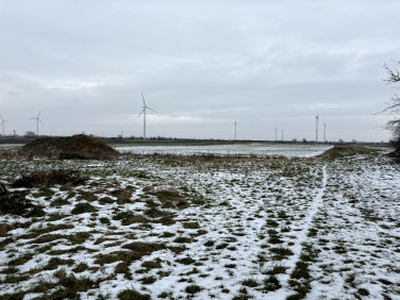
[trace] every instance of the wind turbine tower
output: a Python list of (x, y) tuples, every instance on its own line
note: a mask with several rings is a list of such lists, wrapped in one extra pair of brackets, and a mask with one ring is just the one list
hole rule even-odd
[(318, 133), (319, 119), (319, 115), (318, 112), (316, 118), (315, 116), (316, 120), (316, 142), (318, 142)]
[(277, 141), (277, 137), (278, 129), (279, 128), (275, 127), (275, 141)]
[(2, 125), (2, 135), (4, 138), (5, 134), (5, 123), (10, 121), (4, 119), (2, 115), (0, 114), (1, 119), (1, 123), (0, 125)]
[(39, 135), (39, 123), (43, 124), (43, 125), (45, 124), (41, 121), (40, 116), (41, 112), (40, 110), (36, 118), (32, 118), (29, 120), (36, 120), (37, 124), (37, 130), (36, 132), (38, 137)]
[(145, 100), (143, 92), (141, 90), (142, 99), (143, 103), (142, 110), (138, 116), (138, 119), (143, 113), (143, 138), (145, 141), (146, 137), (146, 113), (147, 109), (152, 110), (150, 111), (156, 112), (155, 110), (147, 106)]
[(324, 131), (323, 138), (323, 142), (326, 142), (326, 122), (324, 122)]
[(237, 138), (237, 124), (238, 124), (236, 120), (234, 120), (235, 132), (234, 137), (235, 142)]

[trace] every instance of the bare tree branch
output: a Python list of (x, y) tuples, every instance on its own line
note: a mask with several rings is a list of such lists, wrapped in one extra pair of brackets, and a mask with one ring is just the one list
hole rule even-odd
[[(383, 80), (388, 84), (400, 82), (400, 74), (398, 70), (396, 69), (391, 69), (385, 64), (384, 63), (384, 68), (386, 69), (388, 76), (388, 78)], [(397, 62), (397, 64), (400, 64), (400, 62)]]
[[(400, 151), (400, 97), (396, 94), (392, 96), (392, 97), (388, 103), (387, 106), (381, 113), (386, 112), (391, 112), (394, 116), (393, 120), (388, 121), (386, 127), (391, 130), (394, 138), (393, 143), (396, 149), (396, 151)], [(396, 84), (400, 83), (400, 72), (396, 69), (390, 69), (385, 63), (384, 68), (387, 72), (388, 77), (384, 81), (388, 84)], [(396, 64), (400, 65), (400, 62), (396, 62)]]
[(380, 113), (389, 112), (400, 113), (400, 97), (397, 95), (393, 95), (395, 96), (392, 96), (391, 100), (387, 103), (387, 107), (380, 112)]

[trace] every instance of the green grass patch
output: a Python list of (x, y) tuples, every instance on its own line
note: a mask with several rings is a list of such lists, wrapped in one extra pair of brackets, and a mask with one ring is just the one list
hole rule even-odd
[(192, 294), (192, 295), (197, 293), (201, 291), (203, 288), (201, 286), (194, 284), (192, 284), (188, 286), (185, 289), (185, 290), (188, 294)]
[(289, 248), (279, 247), (274, 247), (269, 249), (269, 251), (275, 255), (272, 257), (276, 260), (280, 260), (284, 259), (288, 256), (290, 256), (294, 254)]
[(150, 295), (146, 294), (142, 294), (137, 291), (133, 289), (128, 289), (123, 291), (118, 294), (118, 299), (121, 300), (149, 300), (151, 299)]
[(67, 259), (55, 258), (51, 258), (47, 264), (44, 268), (44, 270), (52, 270), (56, 269), (60, 266), (66, 266), (64, 265), (70, 266), (74, 264), (75, 262), (75, 261), (71, 259)]
[(255, 280), (252, 278), (248, 279), (247, 279), (242, 282), (242, 285), (248, 287), (255, 287), (259, 286), (259, 283)]
[(279, 281), (276, 277), (275, 275), (272, 275), (270, 276), (264, 280), (263, 290), (267, 292), (275, 291), (281, 288), (282, 287)]
[(73, 214), (79, 214), (95, 212), (96, 210), (96, 208), (89, 203), (87, 202), (83, 202), (75, 205), (71, 212)]
[(147, 277), (143, 277), (137, 280), (139, 281), (143, 284), (148, 285), (146, 284), (151, 284), (157, 281), (157, 278), (154, 276), (145, 276)]

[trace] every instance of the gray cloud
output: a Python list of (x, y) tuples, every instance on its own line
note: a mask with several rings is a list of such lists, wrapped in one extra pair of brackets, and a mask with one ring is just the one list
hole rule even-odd
[(157, 109), (157, 114), (149, 114), (149, 135), (209, 138), (232, 138), (234, 118), (239, 121), (238, 136), (251, 139), (273, 138), (275, 126), (285, 130), (287, 137), (314, 139), (315, 117), (317, 111), (329, 125), (330, 136), (335, 139), (387, 140), (390, 134), (382, 129), (388, 116), (372, 117), (381, 110), (394, 91), (381, 81), (386, 76), (382, 65), (398, 58), (400, 43), (397, 37), (399, 3), (395, 1), (245, 1), (74, 1), (12, 1), (0, 0), (0, 112), (13, 123), (7, 124), (8, 132), (14, 129), (20, 134), (35, 127), (29, 119), (42, 110), (43, 134), (70, 134), (83, 131), (96, 134), (117, 135), (123, 130), (126, 135), (141, 136), (141, 119), (136, 118), (141, 109), (140, 90), (143, 90), (149, 106)]

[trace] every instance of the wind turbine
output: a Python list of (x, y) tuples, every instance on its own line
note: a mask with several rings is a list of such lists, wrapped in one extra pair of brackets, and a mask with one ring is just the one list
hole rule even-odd
[(318, 142), (318, 131), (319, 119), (319, 115), (318, 112), (316, 118), (315, 116), (316, 122), (316, 142)]
[(234, 138), (235, 142), (237, 138), (237, 125), (239, 123), (235, 120), (234, 119), (235, 133)]
[(32, 118), (29, 120), (36, 120), (37, 122), (37, 136), (39, 136), (39, 123), (42, 123), (44, 126), (44, 123), (40, 120), (40, 116), (41, 112), (40, 110), (36, 118)]
[(5, 134), (5, 123), (10, 121), (4, 119), (2, 115), (0, 114), (1, 119), (1, 123), (0, 125), (2, 125), (2, 135), (4, 138)]
[(143, 103), (142, 110), (138, 116), (138, 119), (143, 113), (143, 138), (145, 141), (146, 137), (146, 110), (148, 109), (154, 112), (156, 112), (155, 110), (147, 106), (145, 100), (143, 92), (141, 90), (142, 99)]

